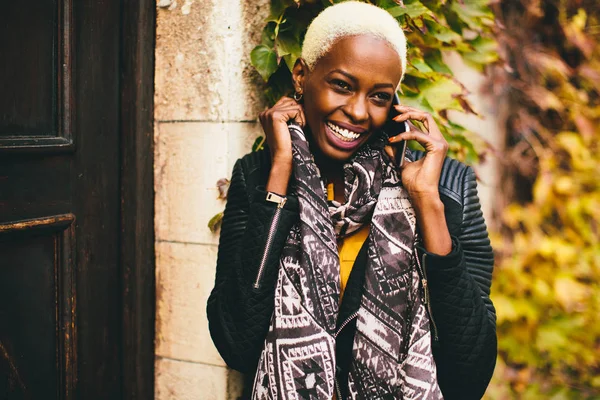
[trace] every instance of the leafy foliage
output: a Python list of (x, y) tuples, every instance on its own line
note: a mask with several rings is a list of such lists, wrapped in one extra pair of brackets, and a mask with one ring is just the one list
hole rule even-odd
[[(431, 113), (450, 145), (450, 155), (468, 163), (475, 163), (485, 151), (484, 143), (459, 124), (450, 120), (446, 111), (456, 110), (468, 113), (476, 113), (465, 97), (468, 93), (464, 85), (454, 78), (452, 72), (443, 59), (443, 52), (457, 51), (469, 65), (480, 69), (499, 58), (492, 35), (494, 16), (487, 4), (492, 0), (374, 0), (369, 2), (385, 9), (400, 22), (406, 33), (409, 45), (408, 58), (409, 62), (401, 88), (402, 103), (420, 108)], [(326, 7), (340, 1), (328, 0), (271, 0), (269, 15), (265, 21), (260, 43), (250, 53), (252, 64), (268, 85), (264, 93), (271, 106), (282, 96), (292, 94), (291, 71), (297, 58), (301, 56), (301, 47), (307, 27), (314, 17)], [(212, 232), (217, 231), (222, 216), (216, 215), (208, 225)], [(252, 147), (253, 151), (263, 148), (265, 138), (258, 138)]]
[(504, 98), (509, 110), (506, 193), (521, 201), (508, 206), (503, 216), (504, 234), (495, 244), (501, 263), (497, 266), (492, 298), (497, 306), (500, 359), (492, 386), (488, 392), (494, 398), (600, 399), (600, 280), (600, 111), (600, 45), (598, 38), (600, 15), (596, 1), (562, 0), (535, 1), (529, 0), (504, 0), (497, 9), (497, 16), (506, 27), (497, 38), (509, 64), (495, 70), (492, 89)]
[[(453, 77), (452, 72), (443, 59), (443, 52), (456, 51), (471, 65), (481, 69), (486, 65), (497, 60), (498, 56), (492, 36), (494, 17), (487, 5), (488, 0), (431, 0), (427, 1), (411, 0), (398, 1), (388, 0), (370, 1), (385, 9), (400, 22), (406, 33), (409, 46), (408, 59), (409, 63), (401, 89), (403, 103), (428, 111), (433, 115), (449, 143), (451, 155), (470, 163), (477, 161), (479, 154), (472, 142), (474, 137), (461, 126), (449, 120), (447, 110), (456, 110), (469, 113), (475, 113), (466, 98), (467, 91), (463, 85)], [(311, 20), (324, 8), (339, 1), (312, 1), (272, 0), (270, 14), (263, 29), (261, 43), (252, 50), (251, 62), (267, 83), (266, 97), (272, 105), (282, 96), (292, 94), (290, 70), (301, 53), (301, 47), (306, 29)]]

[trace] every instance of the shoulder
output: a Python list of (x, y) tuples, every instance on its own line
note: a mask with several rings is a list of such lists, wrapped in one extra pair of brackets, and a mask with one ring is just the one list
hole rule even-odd
[(243, 168), (245, 173), (251, 173), (256, 170), (265, 169), (270, 169), (270, 157), (268, 149), (263, 149), (257, 151), (251, 152), (245, 155), (238, 160), (236, 164), (241, 168)]
[(248, 188), (252, 188), (266, 185), (271, 165), (270, 154), (267, 148), (259, 151), (249, 153), (238, 159), (234, 166), (232, 176), (239, 175), (243, 176), (243, 179)]

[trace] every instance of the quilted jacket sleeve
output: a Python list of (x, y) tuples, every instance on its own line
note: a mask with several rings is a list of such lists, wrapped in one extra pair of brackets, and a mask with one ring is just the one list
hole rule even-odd
[[(497, 352), (496, 319), (494, 307), (489, 297), (494, 259), (492, 250), (477, 194), (475, 174), (472, 169), (461, 164), (459, 169), (454, 170), (464, 176), (458, 187), (462, 200), (462, 223), (452, 232), (453, 250), (448, 256), (438, 256), (424, 252), (425, 266), (429, 283), (432, 314), (438, 332), (438, 341), (434, 345), (434, 355), (438, 372), (438, 381), (445, 399), (480, 399), (485, 392), (494, 370)], [(451, 161), (457, 166), (459, 162)]]
[[(264, 176), (261, 167), (268, 168), (261, 160), (261, 156), (254, 153), (238, 161), (234, 167), (221, 229), (217, 261), (215, 284), (207, 303), (207, 314), (211, 336), (216, 347), (224, 360), (231, 368), (244, 372), (254, 372), (269, 325), (274, 306), (273, 301), (280, 254), (288, 233), (297, 218), (297, 200), (289, 195), (286, 204), (280, 211), (276, 228), (271, 226), (277, 208), (277, 204), (265, 201), (266, 193), (259, 185), (261, 179), (257, 175)], [(275, 232), (265, 263), (259, 289), (254, 288), (260, 264), (261, 264), (269, 231), (274, 228)]]

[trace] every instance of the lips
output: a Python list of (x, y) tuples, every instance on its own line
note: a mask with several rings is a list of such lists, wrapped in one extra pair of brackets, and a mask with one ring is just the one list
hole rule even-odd
[(341, 150), (347, 151), (352, 150), (357, 147), (362, 143), (361, 137), (365, 134), (366, 130), (351, 128), (345, 124), (335, 123), (328, 121), (325, 124), (325, 130), (330, 143), (335, 147)]

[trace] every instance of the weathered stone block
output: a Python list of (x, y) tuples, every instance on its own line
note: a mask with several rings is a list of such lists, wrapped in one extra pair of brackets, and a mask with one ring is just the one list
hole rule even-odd
[(196, 1), (184, 10), (174, 2), (167, 8), (158, 8), (155, 59), (155, 120), (220, 120), (226, 117), (227, 94), (224, 88), (228, 82), (222, 78), (227, 75), (226, 66), (226, 47), (217, 34), (220, 30), (219, 26), (214, 24), (213, 15), (225, 6), (214, 0)]
[(219, 178), (228, 176), (227, 147), (228, 138), (221, 123), (177, 123), (158, 125), (155, 152), (155, 189), (156, 193), (155, 222), (157, 240), (204, 243), (216, 243), (216, 237), (207, 229), (207, 222), (215, 214), (223, 209), (225, 203), (217, 198), (218, 194), (215, 183)]
[(155, 383), (155, 400), (224, 400), (235, 399), (235, 397), (228, 395), (227, 388), (227, 383), (229, 372), (225, 367), (219, 367), (195, 363), (166, 359), (162, 358), (158, 358), (156, 362)]
[(155, 80), (155, 119), (163, 121), (188, 120), (213, 121), (253, 121), (263, 106), (261, 80), (250, 64), (249, 52), (259, 42), (264, 19), (269, 14), (269, 1), (263, 0), (254, 2), (236, 1), (224, 3), (213, 0), (201, 0), (182, 3), (172, 2), (169, 7), (160, 7), (157, 12), (157, 28)]
[(202, 245), (159, 242), (156, 246), (156, 355), (181, 360), (200, 362), (220, 366), (226, 366), (214, 346), (209, 333), (206, 312), (206, 303), (214, 284), (217, 248), (213, 245)]
[(157, 240), (217, 244), (218, 236), (210, 232), (207, 226), (209, 219), (225, 208), (225, 201), (218, 199), (217, 179), (230, 177), (233, 164), (237, 158), (251, 150), (251, 145), (257, 135), (262, 132), (258, 123), (208, 123), (164, 123), (156, 125), (155, 170), (155, 227)]

